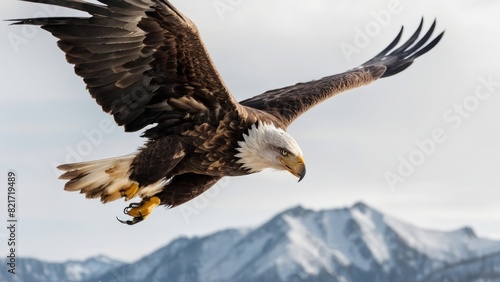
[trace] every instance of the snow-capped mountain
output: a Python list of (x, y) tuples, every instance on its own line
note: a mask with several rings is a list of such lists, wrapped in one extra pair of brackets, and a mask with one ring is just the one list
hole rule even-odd
[(45, 262), (39, 260), (27, 258), (18, 258), (16, 262), (16, 267), (15, 274), (13, 275), (7, 272), (8, 265), (5, 259), (0, 260), (0, 281), (25, 282), (47, 282), (64, 281), (68, 282), (75, 281), (83, 281), (103, 274), (122, 265), (122, 262), (101, 255), (81, 261), (69, 261), (61, 263)]
[[(269, 281), (423, 281), (427, 278), (432, 278), (443, 270), (500, 251), (500, 242), (478, 238), (470, 227), (448, 232), (424, 230), (383, 214), (361, 202), (349, 208), (337, 209), (317, 212), (298, 207), (283, 212), (258, 228), (245, 230), (228, 230), (199, 238), (180, 238), (152, 254), (132, 264), (119, 267), (99, 277), (101, 281)], [(481, 269), (470, 267), (476, 276), (481, 274)], [(492, 271), (500, 273), (498, 267)]]
[[(26, 259), (18, 261), (17, 281), (85, 281), (120, 282), (124, 281), (215, 282), (237, 281), (242, 282), (291, 281), (388, 282), (392, 281), (411, 282), (471, 281), (476, 282), (500, 282), (500, 241), (496, 241), (478, 238), (470, 227), (448, 232), (425, 230), (403, 222), (390, 216), (385, 215), (362, 203), (358, 203), (350, 208), (316, 211), (296, 207), (281, 213), (257, 228), (237, 230), (233, 229), (221, 231), (204, 237), (188, 238), (184, 237), (177, 239), (155, 252), (131, 264), (125, 264), (102, 257), (93, 258), (83, 262), (49, 263)], [(2, 270), (0, 277), (1, 282), (6, 272)], [(0, 270), (6, 266), (3, 260)]]

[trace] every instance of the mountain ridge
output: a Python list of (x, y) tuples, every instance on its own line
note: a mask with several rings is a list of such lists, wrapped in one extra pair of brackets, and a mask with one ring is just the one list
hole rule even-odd
[(0, 281), (19, 282), (29, 281), (38, 282), (66, 281), (70, 282), (82, 281), (105, 273), (126, 263), (111, 258), (104, 255), (97, 255), (83, 260), (68, 260), (64, 262), (50, 262), (28, 257), (16, 259), (16, 269), (15, 274), (7, 273), (8, 264), (6, 259), (0, 259)]
[[(350, 207), (317, 211), (310, 210), (300, 206), (295, 206), (276, 215), (260, 226), (242, 231), (235, 230), (218, 232), (210, 235), (193, 239), (185, 238), (186, 245), (175, 253), (164, 256), (164, 260), (178, 266), (159, 266), (146, 275), (139, 275), (138, 267), (131, 265), (122, 267), (121, 273), (128, 279), (132, 281), (148, 280), (153, 281), (162, 281), (168, 277), (177, 281), (353, 281), (402, 281), (408, 277), (412, 277), (410, 281), (418, 281), (429, 275), (434, 271), (467, 259), (483, 256), (489, 252), (500, 251), (500, 242), (478, 238), (470, 227), (466, 227), (451, 231), (438, 231), (421, 229), (384, 214), (362, 202), (358, 202)], [(100, 277), (105, 281), (115, 281), (111, 275)], [(161, 253), (170, 247), (166, 246), (155, 253)], [(218, 242), (225, 242), (222, 249)], [(139, 261), (148, 261), (148, 256)], [(186, 268), (189, 263), (192, 267)]]
[[(315, 211), (300, 206), (296, 206), (279, 213), (261, 225), (253, 228), (222, 230), (205, 236), (177, 238), (158, 250), (130, 264), (121, 264), (94, 275), (82, 277), (81, 281), (137, 281), (214, 282), (239, 281), (243, 282), (290, 281), (371, 281), (376, 282), (399, 281), (411, 282), (432, 281), (457, 281), (457, 275), (461, 274), (480, 280), (487, 274), (489, 281), (500, 281), (500, 268), (495, 266), (500, 259), (500, 241), (479, 238), (471, 227), (465, 227), (450, 231), (439, 231), (423, 229), (384, 214), (361, 201), (349, 207)], [(483, 265), (488, 268), (488, 273), (481, 273)], [(27, 280), (48, 282), (47, 278), (43, 280)], [(65, 279), (58, 281), (78, 281)]]

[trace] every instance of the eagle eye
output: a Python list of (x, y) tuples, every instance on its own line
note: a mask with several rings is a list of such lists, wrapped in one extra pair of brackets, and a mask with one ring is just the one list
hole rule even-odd
[(280, 152), (282, 156), (287, 157), (289, 155), (289, 151), (288, 151), (285, 149), (280, 149)]

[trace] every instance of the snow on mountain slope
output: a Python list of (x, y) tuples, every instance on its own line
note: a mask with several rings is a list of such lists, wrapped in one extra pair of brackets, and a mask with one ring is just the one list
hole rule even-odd
[(181, 237), (155, 252), (131, 264), (116, 263), (117, 267), (111, 267), (114, 262), (102, 256), (82, 262), (67, 262), (63, 264), (55, 264), (26, 260), (18, 267), (25, 272), (14, 281), (94, 281), (115, 282), (130, 281), (223, 282), (235, 281), (244, 282), (326, 281), (331, 282), (354, 282), (361, 281), (380, 282), (403, 281), (407, 282), (436, 281), (469, 281), (456, 278), (466, 275), (475, 281), (491, 281), (500, 282), (500, 269), (499, 265), (500, 242), (478, 238), (470, 228), (447, 232), (421, 229), (384, 214), (362, 203), (356, 203), (353, 207), (320, 211), (314, 211), (296, 207), (280, 213), (259, 227), (239, 230), (234, 229), (224, 230), (207, 236), (190, 238)]
[[(182, 238), (155, 253), (133, 264), (123, 267), (126, 271), (126, 278), (132, 281), (202, 281), (381, 281), (417, 281), (444, 267), (500, 250), (500, 242), (477, 238), (471, 229), (467, 228), (450, 232), (424, 230), (383, 214), (361, 202), (352, 207), (314, 212), (300, 207), (296, 207), (279, 214), (261, 226), (253, 229), (224, 231), (200, 238)], [(112, 280), (100, 279), (104, 281), (119, 281), (119, 279)], [(173, 252), (173, 244), (178, 245)], [(141, 276), (136, 275), (141, 268)]]
[(465, 259), (472, 258), (500, 250), (500, 242), (477, 238), (470, 229), (463, 229), (451, 232), (444, 232), (424, 230), (402, 222), (392, 217), (384, 215), (361, 202), (349, 208), (328, 210), (316, 212), (299, 207), (288, 210), (278, 215), (260, 227), (240, 234), (242, 238), (218, 238), (225, 244), (211, 243), (211, 248), (219, 251), (215, 255), (211, 250), (208, 255), (200, 254), (200, 266), (198, 274), (202, 281), (289, 281), (295, 279), (299, 281), (310, 279), (314, 277), (324, 277), (325, 281), (329, 279), (349, 281), (355, 277), (379, 277), (372, 281), (385, 281), (394, 277), (416, 280), (426, 276), (433, 270)]
[(420, 229), (414, 226), (402, 222), (385, 215), (385, 222), (406, 241), (409, 246), (425, 254), (434, 259), (449, 262), (454, 262), (471, 257), (477, 257), (500, 250), (500, 247), (497, 241), (477, 238), (472, 229), (468, 228), (464, 228), (456, 231), (446, 232), (435, 231)]
[(65, 271), (68, 278), (72, 281), (80, 281), (97, 274), (101, 274), (109, 270), (117, 267), (124, 264), (122, 262), (111, 259), (102, 255), (90, 258), (83, 261), (69, 261), (65, 263), (66, 267)]
[(403, 222), (390, 216), (384, 215), (362, 203), (358, 203), (349, 209), (333, 210), (311, 213), (301, 217), (301, 221), (305, 223), (310, 231), (317, 230), (313, 234), (318, 238), (330, 243), (335, 248), (349, 261), (366, 271), (371, 263), (376, 263), (380, 265), (395, 263), (393, 253), (401, 250), (391, 246), (396, 239), (409, 247), (434, 260), (450, 263), (457, 262), (472, 257), (477, 257), (500, 250), (500, 243), (496, 241), (478, 238), (470, 228), (466, 228), (449, 232), (425, 230)]
[[(470, 228), (447, 232), (424, 230), (398, 220), (392, 217), (384, 215), (362, 203), (358, 203), (350, 208), (314, 212), (298, 207), (285, 212), (274, 218), (271, 222), (282, 222), (279, 228), (275, 228), (275, 236), (280, 231), (286, 233), (285, 239), (289, 246), (285, 251), (280, 250), (281, 256), (273, 259), (279, 263), (277, 268), (281, 278), (289, 277), (292, 272), (300, 273), (299, 277), (313, 276), (322, 271), (339, 276), (338, 269), (356, 269), (367, 272), (381, 272), (388, 277), (400, 266), (404, 264), (404, 268), (420, 277), (429, 273), (432, 269), (471, 258), (498, 251), (500, 247), (500, 242), (477, 238)], [(272, 264), (266, 263), (269, 269)], [(288, 268), (282, 267), (289, 264)], [(273, 261), (272, 257), (267, 261)], [(255, 274), (261, 274), (258, 270)]]
[[(247, 234), (248, 230), (238, 230), (238, 236), (235, 236), (235, 233), (220, 233), (215, 238), (215, 236), (208, 240), (204, 240), (201, 248), (202, 254), (199, 261), (203, 262), (200, 266), (200, 273), (209, 273), (211, 269), (215, 268), (223, 262), (228, 260), (226, 256), (231, 250), (234, 246), (241, 238)], [(237, 268), (238, 266), (229, 264), (227, 271), (221, 271), (225, 273), (230, 273), (232, 268)]]
[[(196, 237), (192, 238), (188, 238), (182, 237), (175, 240), (166, 246), (161, 248), (155, 252), (131, 264), (122, 266), (96, 278), (89, 281), (121, 282), (122, 281), (171, 281), (180, 282), (184, 281), (188, 282), (199, 281), (222, 281), (221, 272), (213, 272), (214, 265), (218, 266), (221, 261), (229, 260), (227, 256), (232, 251), (228, 249), (234, 247), (235, 243), (243, 238), (247, 232), (246, 230), (225, 230), (200, 238)], [(238, 263), (238, 261), (229, 261), (231, 262)]]
[(69, 261), (60, 263), (46, 262), (29, 258), (18, 258), (16, 264), (16, 274), (14, 275), (8, 273), (6, 268), (7, 264), (5, 259), (0, 260), (0, 281), (24, 282), (25, 281), (36, 282), (69, 281), (80, 281), (101, 275), (125, 263), (103, 256), (96, 256), (83, 261)]

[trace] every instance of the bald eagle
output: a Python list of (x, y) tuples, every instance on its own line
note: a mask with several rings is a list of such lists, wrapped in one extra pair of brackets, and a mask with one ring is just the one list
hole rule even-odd
[(389, 46), (372, 59), (358, 67), (339, 74), (266, 92), (239, 103), (227, 88), (212, 61), (193, 22), (180, 12), (168, 0), (99, 0), (102, 5), (78, 0), (21, 0), (28, 2), (54, 5), (87, 12), (91, 17), (55, 17), (16, 19), (13, 24), (39, 25), (59, 39), (58, 46), (66, 55), (67, 61), (75, 66), (75, 73), (82, 77), (91, 95), (105, 112), (112, 114), (116, 122), (128, 132), (144, 130), (143, 135), (148, 140), (136, 153), (116, 158), (60, 165), (58, 168), (65, 172), (59, 177), (67, 182), (64, 190), (81, 192), (88, 198), (100, 198), (103, 203), (122, 198), (129, 200), (136, 196), (142, 199), (139, 203), (131, 203), (123, 212), (133, 218), (121, 223), (134, 224), (146, 218), (157, 205), (176, 207), (200, 195), (223, 177), (248, 175), (268, 168), (287, 171), (301, 180), (306, 172), (303, 154), (298, 144), (286, 130), (293, 121), (312, 107), (341, 92), (399, 73), (411, 65), (415, 59), (429, 51), (441, 40), (443, 32), (430, 41), (436, 21), (419, 40), (423, 22), (408, 40), (396, 48), (403, 32), (403, 28)]

